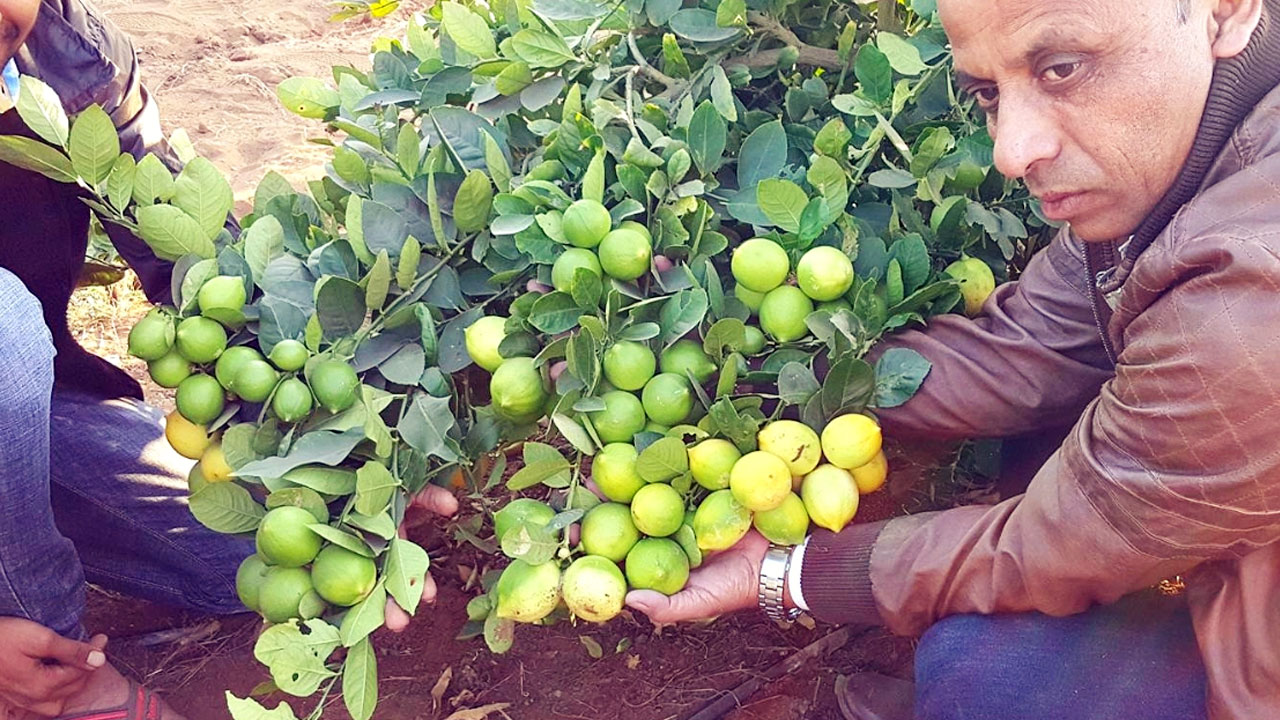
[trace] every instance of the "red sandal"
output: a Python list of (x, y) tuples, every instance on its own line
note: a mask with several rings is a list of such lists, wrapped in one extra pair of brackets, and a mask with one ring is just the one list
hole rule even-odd
[(129, 698), (121, 705), (112, 708), (75, 713), (58, 716), (55, 720), (161, 720), (162, 712), (160, 697), (143, 685), (130, 681)]

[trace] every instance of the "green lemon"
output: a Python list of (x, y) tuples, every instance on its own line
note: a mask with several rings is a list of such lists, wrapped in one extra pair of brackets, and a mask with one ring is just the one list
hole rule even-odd
[(688, 339), (684, 339), (676, 342), (662, 352), (660, 359), (660, 369), (662, 373), (673, 373), (682, 377), (688, 377), (687, 373), (691, 373), (699, 384), (705, 384), (714, 376), (717, 369), (715, 364), (706, 353), (700, 343)]
[(619, 223), (619, 229), (627, 229), (636, 231), (640, 234), (652, 245), (652, 236), (647, 226), (639, 222), (631, 220), (627, 220)]
[(582, 248), (593, 248), (600, 244), (612, 227), (612, 219), (607, 208), (599, 202), (591, 199), (582, 199), (571, 204), (563, 213), (562, 227), (565, 238), (574, 246)]
[(642, 538), (632, 549), (625, 560), (625, 574), (631, 587), (637, 589), (651, 589), (669, 596), (682, 590), (689, 578), (689, 561), (687, 555), (678, 543), (669, 538)]
[(757, 292), (737, 283), (734, 289), (734, 294), (748, 309), (752, 315), (756, 315), (765, 296), (765, 292)]
[(756, 529), (771, 542), (782, 545), (796, 545), (803, 541), (808, 531), (809, 518), (802, 498), (793, 492), (788, 494), (781, 504), (774, 509), (755, 513), (752, 522)]
[(970, 161), (966, 160), (956, 167), (955, 176), (944, 181), (944, 191), (949, 192), (963, 193), (977, 188), (985, 181), (987, 174), (986, 169)]
[(835, 532), (842, 530), (855, 516), (859, 503), (859, 496), (856, 483), (849, 471), (830, 464), (822, 464), (803, 478), (800, 493), (807, 514), (816, 525)]
[(645, 432), (652, 432), (664, 436), (671, 430), (671, 426), (664, 425), (650, 420), (646, 422), (644, 429)]
[(271, 349), (268, 358), (276, 367), (283, 371), (290, 372), (302, 369), (309, 358), (311, 354), (305, 345), (296, 339), (284, 339), (278, 343)]
[(185, 379), (178, 385), (175, 395), (175, 404), (181, 415), (196, 425), (207, 425), (221, 414), (225, 406), (224, 391), (215, 378), (205, 374), (196, 374)]
[(680, 493), (666, 483), (651, 483), (640, 489), (632, 499), (630, 511), (635, 526), (640, 532), (652, 537), (663, 537), (675, 533), (684, 522), (684, 503)]
[(778, 420), (765, 425), (757, 434), (758, 449), (773, 454), (786, 461), (792, 476), (801, 476), (809, 472), (818, 465), (821, 459), (821, 443), (818, 434), (802, 423), (792, 420)]
[(277, 388), (271, 402), (272, 411), (276, 417), (287, 423), (297, 423), (310, 415), (313, 405), (313, 399), (309, 387), (302, 381), (294, 376), (282, 381)]
[(669, 426), (682, 423), (692, 410), (694, 402), (693, 392), (685, 377), (672, 373), (663, 372), (656, 375), (645, 384), (642, 396), (642, 405), (649, 418), (658, 423)]
[(199, 309), (202, 314), (219, 311), (240, 312), (243, 308), (247, 298), (243, 279), (236, 276), (217, 276), (206, 281), (200, 288), (197, 294), (197, 302)]
[(377, 569), (373, 560), (335, 545), (330, 545), (319, 552), (314, 561), (311, 572), (311, 579), (317, 593), (326, 601), (335, 605), (345, 607), (352, 606), (364, 599), (373, 589), (376, 581)]
[(133, 326), (128, 335), (128, 353), (141, 359), (151, 361), (157, 360), (169, 353), (175, 340), (175, 329), (172, 317), (158, 309), (153, 309)]
[(184, 319), (177, 326), (175, 337), (176, 348), (189, 361), (200, 364), (212, 362), (222, 353), (226, 346), (227, 338), (225, 329), (217, 322), (208, 318), (198, 316)]
[(621, 442), (607, 443), (592, 459), (591, 478), (603, 494), (610, 500), (622, 503), (630, 503), (636, 492), (646, 484), (637, 473), (635, 465), (638, 455), (636, 448), (630, 444)]
[(943, 223), (954, 208), (967, 206), (969, 200), (962, 195), (953, 195), (943, 199), (940, 203), (936, 204), (933, 209), (930, 216), (930, 226), (933, 231), (938, 232)]
[(714, 438), (701, 441), (688, 450), (689, 467), (695, 481), (709, 490), (720, 490), (728, 487), (730, 474), (734, 465), (742, 456), (736, 445), (725, 439)]
[(615, 562), (621, 562), (640, 537), (640, 533), (632, 518), (631, 509), (625, 504), (610, 502), (598, 505), (590, 509), (583, 518), (581, 529), (581, 540), (583, 547), (587, 553), (604, 557)]
[(952, 263), (944, 270), (945, 274), (960, 281), (960, 291), (964, 300), (965, 312), (970, 317), (978, 315), (987, 299), (995, 289), (995, 279), (992, 270), (985, 262), (973, 257), (965, 257)]
[(599, 260), (594, 252), (581, 248), (568, 248), (559, 255), (552, 267), (552, 284), (554, 289), (564, 292), (571, 292), (574, 277), (577, 269), (581, 268), (585, 269), (599, 277), (603, 277), (603, 271)]
[(310, 374), (309, 383), (315, 398), (319, 405), (330, 412), (336, 413), (347, 409), (354, 405), (360, 395), (360, 382), (353, 368), (342, 360), (332, 359), (322, 361), (315, 365)]
[(832, 246), (818, 246), (807, 251), (797, 264), (797, 282), (800, 288), (807, 296), (816, 301), (832, 301), (842, 296), (851, 288), (854, 277), (854, 270), (852, 262), (844, 252)]
[(651, 349), (643, 343), (623, 340), (616, 343), (605, 352), (603, 359), (603, 368), (606, 379), (617, 389), (630, 391), (640, 390), (655, 373), (657, 360)]
[(301, 507), (286, 505), (268, 511), (260, 523), (256, 533), (255, 540), (258, 552), (269, 565), (285, 567), (300, 567), (312, 561), (321, 550), (322, 538), (308, 526), (317, 522), (315, 516)]
[(836, 417), (824, 427), (821, 437), (822, 450), (828, 462), (840, 468), (849, 469), (859, 467), (873, 460), (876, 454), (881, 450), (882, 440), (881, 427), (872, 419), (859, 413), (850, 413)]
[(498, 316), (485, 316), (477, 320), (467, 327), (464, 332), (465, 346), (468, 354), (477, 365), (492, 373), (502, 364), (503, 358), (499, 351), (499, 347), (505, 336), (505, 327), (507, 318)]
[(731, 260), (731, 271), (737, 283), (750, 290), (760, 293), (766, 293), (782, 284), (790, 271), (790, 264), (785, 250), (778, 243), (766, 238), (753, 238), (744, 242), (734, 250)]
[(698, 548), (703, 551), (715, 551), (727, 549), (737, 543), (750, 530), (753, 513), (735, 499), (731, 490), (724, 489), (713, 492), (704, 499), (695, 512), (692, 525), (697, 541)]
[(260, 352), (255, 348), (245, 345), (240, 345), (225, 349), (218, 358), (214, 370), (215, 376), (224, 389), (231, 390), (232, 383), (239, 371), (250, 361), (263, 359)]
[(522, 560), (514, 560), (503, 572), (496, 585), (497, 605), (495, 612), (497, 617), (527, 623), (533, 623), (542, 620), (554, 610), (560, 599), (559, 591), (561, 576), (560, 567), (553, 560), (533, 566)]
[(490, 393), (494, 408), (499, 415), (511, 421), (523, 423), (534, 421), (543, 415), (544, 405), (549, 397), (544, 385), (541, 373), (535, 365), (533, 358), (523, 357), (505, 359), (492, 376), (490, 382)]
[(273, 623), (283, 623), (289, 620), (303, 617), (301, 607), (306, 597), (314, 591), (309, 572), (305, 569), (298, 567), (270, 567), (265, 571), (258, 593), (258, 610), (267, 621)]
[(500, 543), (503, 537), (512, 529), (526, 523), (537, 526), (546, 526), (556, 514), (549, 504), (530, 498), (516, 498), (507, 503), (503, 508), (494, 513), (495, 536)]
[(785, 461), (775, 455), (758, 449), (745, 455), (736, 462), (730, 473), (730, 488), (735, 498), (750, 511), (763, 511), (776, 508), (792, 490), (792, 476), (789, 468)]
[(800, 339), (809, 333), (805, 320), (813, 310), (813, 303), (800, 289), (793, 286), (783, 285), (767, 293), (759, 311), (760, 328), (777, 342), (788, 342)]
[(260, 359), (253, 359), (244, 363), (232, 378), (231, 389), (237, 396), (249, 402), (259, 403), (265, 401), (278, 382), (280, 377), (279, 372), (267, 361)]
[(745, 340), (740, 350), (748, 357), (756, 355), (763, 351), (767, 341), (763, 332), (758, 328), (749, 324), (745, 329)]
[(617, 616), (622, 610), (627, 589), (626, 580), (615, 562), (607, 558), (595, 555), (586, 555), (575, 560), (563, 573), (561, 592), (567, 608), (576, 616), (591, 622), (604, 623)]
[(245, 607), (251, 610), (258, 611), (260, 590), (268, 570), (268, 566), (259, 555), (255, 554), (249, 556), (243, 560), (238, 568), (235, 580), (237, 595)]
[(192, 373), (192, 365), (174, 349), (159, 358), (148, 362), (148, 369), (151, 377), (156, 384), (166, 388), (175, 388)]
[(597, 250), (602, 270), (611, 277), (623, 281), (629, 281), (637, 279), (649, 270), (652, 254), (651, 241), (634, 229), (618, 229), (608, 233), (601, 242)]
[(590, 419), (600, 439), (606, 443), (630, 443), (635, 434), (643, 430), (645, 423), (645, 411), (640, 399), (632, 393), (619, 390), (605, 392), (602, 397), (606, 409), (589, 413)]

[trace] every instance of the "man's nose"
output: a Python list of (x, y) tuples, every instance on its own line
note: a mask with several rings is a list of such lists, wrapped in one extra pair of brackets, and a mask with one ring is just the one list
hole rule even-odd
[(1061, 134), (1054, 116), (1041, 102), (1005, 95), (1001, 97), (998, 119), (994, 134), (994, 157), (997, 170), (1010, 179), (1020, 179), (1026, 177), (1037, 163), (1054, 160), (1061, 150)]

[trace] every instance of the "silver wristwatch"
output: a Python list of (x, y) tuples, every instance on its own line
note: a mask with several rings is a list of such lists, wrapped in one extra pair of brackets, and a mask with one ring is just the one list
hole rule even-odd
[(761, 564), (757, 596), (758, 604), (765, 614), (772, 619), (790, 621), (795, 620), (803, 611), (799, 608), (787, 609), (784, 604), (784, 593), (792, 548), (771, 544)]

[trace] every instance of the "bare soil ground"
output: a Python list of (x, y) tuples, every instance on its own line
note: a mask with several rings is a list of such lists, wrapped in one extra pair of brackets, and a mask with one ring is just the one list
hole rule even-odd
[[(454, 640), (466, 621), (465, 605), (476, 592), (466, 579), (496, 562), (469, 544), (456, 542), (448, 524), (417, 538), (430, 550), (440, 600), (403, 635), (378, 635), (382, 701), (377, 718), (425, 718), (471, 718), (655, 720), (724, 717), (742, 720), (805, 718), (839, 719), (831, 686), (838, 674), (867, 669), (909, 675), (912, 643), (879, 630), (854, 628), (849, 641), (821, 659), (739, 696), (728, 713), (696, 714), (730, 690), (764, 675), (784, 658), (837, 630), (827, 625), (781, 627), (750, 613), (708, 624), (657, 631), (643, 618), (626, 616), (604, 626), (521, 627), (512, 652), (495, 657), (480, 639)], [(100, 0), (111, 18), (134, 36), (149, 86), (158, 97), (167, 128), (185, 128), (198, 150), (229, 175), (238, 199), (248, 198), (264, 172), (276, 169), (298, 185), (319, 175), (325, 150), (306, 141), (323, 130), (278, 108), (273, 86), (290, 75), (326, 76), (333, 64), (366, 65), (368, 44), (379, 34), (399, 35), (404, 12), (385, 21), (329, 23), (330, 6), (320, 3), (268, 4), (240, 0)], [(194, 720), (225, 718), (224, 690), (243, 696), (268, 677), (251, 655), (259, 623), (254, 616), (214, 618), (157, 606), (97, 589), (91, 597), (90, 628), (113, 635), (112, 661), (170, 696), (174, 706)], [(149, 401), (170, 409), (172, 395), (147, 381), (145, 365), (124, 352), (127, 330), (148, 308), (131, 275), (113, 287), (80, 289), (71, 308), (73, 326), (83, 346), (117, 363), (143, 382)], [(940, 458), (937, 449), (918, 449), (896, 456), (891, 489), (869, 497), (858, 515), (861, 522), (885, 518), (917, 505), (938, 464), (910, 458)], [(331, 696), (325, 717), (345, 717), (339, 699)], [(590, 656), (582, 637), (591, 637), (604, 651), (599, 660)], [(466, 501), (459, 522), (480, 511)], [(300, 715), (313, 705), (294, 700)], [(421, 8), (425, 2), (410, 0), (403, 8)], [(282, 696), (265, 698), (270, 707)]]

